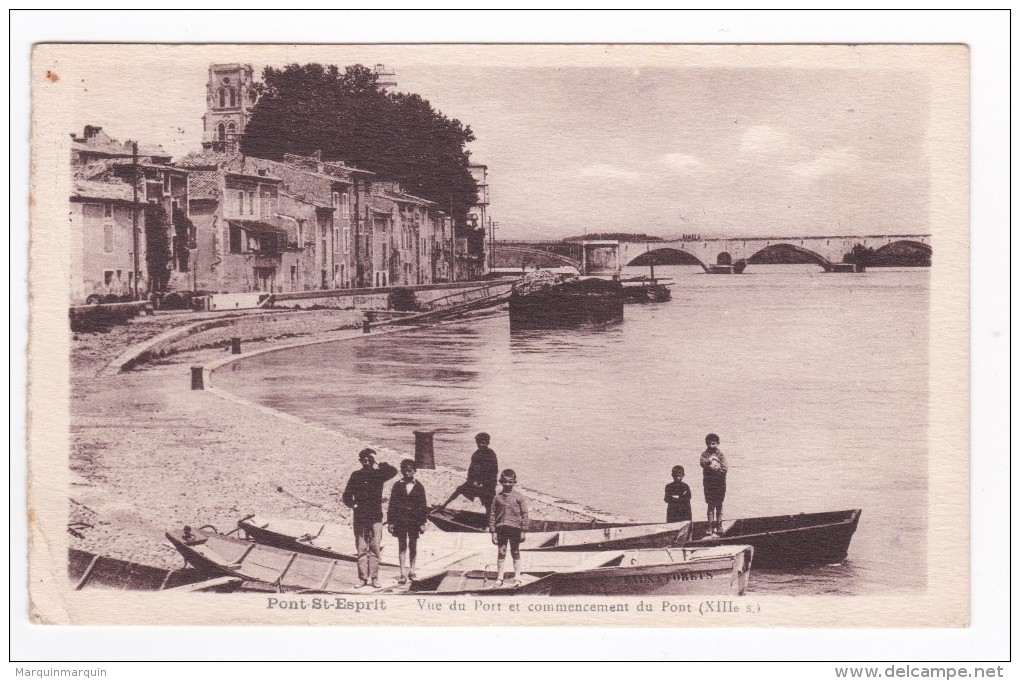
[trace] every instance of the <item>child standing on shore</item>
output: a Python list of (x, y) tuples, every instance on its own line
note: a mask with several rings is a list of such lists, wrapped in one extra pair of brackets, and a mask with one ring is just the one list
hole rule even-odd
[(710, 536), (719, 536), (722, 532), (722, 509), (726, 491), (726, 478), (728, 469), (726, 457), (718, 447), (720, 443), (720, 439), (718, 435), (711, 433), (705, 437), (706, 449), (701, 455), (700, 464), (703, 470), (704, 493), (707, 506), (707, 516)]
[(685, 473), (683, 466), (675, 465), (671, 471), (673, 481), (665, 486), (664, 500), (667, 505), (666, 523), (692, 521), (691, 498), (691, 491), (689, 487), (683, 480)]
[(512, 558), (514, 569), (513, 583), (519, 585), (520, 569), (520, 545), (525, 539), (525, 530), (528, 520), (527, 504), (523, 496), (512, 489), (518, 480), (513, 469), (506, 469), (501, 473), (499, 481), (503, 489), (494, 497), (489, 516), (489, 530), (492, 535), (492, 542), (498, 546), (496, 587), (503, 587), (503, 570), (508, 544)]
[[(398, 583), (402, 585), (416, 578), (415, 569), (418, 536), (424, 532), (427, 523), (428, 511), (425, 490), (420, 481), (415, 480), (416, 464), (412, 459), (404, 459), (400, 465), (402, 478), (393, 485), (390, 495), (387, 517), (387, 524), (390, 534), (396, 537), (398, 541), (400, 576)], [(405, 571), (405, 563), (409, 564), (409, 570)]]

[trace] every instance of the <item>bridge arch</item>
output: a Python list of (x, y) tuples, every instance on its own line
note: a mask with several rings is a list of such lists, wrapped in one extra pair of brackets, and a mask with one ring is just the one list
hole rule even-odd
[(872, 257), (874, 266), (888, 265), (893, 266), (931, 266), (932, 247), (928, 244), (910, 239), (902, 239), (891, 242), (876, 249)]
[(553, 267), (570, 266), (580, 268), (580, 262), (567, 256), (542, 249), (519, 246), (500, 245), (495, 249), (494, 260), (496, 267), (507, 267), (529, 269), (544, 267)]
[(825, 270), (829, 270), (832, 264), (828, 259), (816, 252), (801, 246), (785, 243), (771, 244), (751, 254), (746, 260), (748, 264), (817, 264)]
[(630, 266), (671, 265), (696, 265), (706, 269), (707, 268), (704, 262), (686, 250), (666, 247), (643, 252), (625, 265)]

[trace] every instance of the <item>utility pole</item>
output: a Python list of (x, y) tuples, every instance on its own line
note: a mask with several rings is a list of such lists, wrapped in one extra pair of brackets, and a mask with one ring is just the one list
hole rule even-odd
[(450, 224), (451, 228), (450, 249), (450, 282), (452, 283), (456, 280), (455, 271), (455, 222), (453, 212), (453, 199), (451, 194), (450, 201)]
[(132, 186), (133, 190), (132, 215), (133, 257), (133, 296), (134, 300), (139, 300), (138, 289), (138, 281), (140, 273), (139, 246), (138, 221), (138, 149), (137, 142), (132, 142)]
[(362, 284), (362, 268), (360, 256), (360, 195), (357, 175), (353, 175), (354, 202), (354, 259), (355, 277), (354, 275), (355, 288), (360, 288)]
[(495, 238), (494, 236), (495, 230), (499, 223), (492, 220), (491, 216), (489, 217), (490, 235), (490, 269), (494, 268), (496, 263), (495, 254)]

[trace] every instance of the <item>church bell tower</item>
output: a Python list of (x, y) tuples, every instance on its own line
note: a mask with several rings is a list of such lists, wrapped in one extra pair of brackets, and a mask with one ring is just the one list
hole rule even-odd
[(251, 64), (210, 64), (209, 69), (209, 76), (207, 84), (207, 109), (203, 119), (203, 149), (228, 150), (237, 149), (242, 135), (248, 122), (257, 96), (254, 88), (253, 71)]

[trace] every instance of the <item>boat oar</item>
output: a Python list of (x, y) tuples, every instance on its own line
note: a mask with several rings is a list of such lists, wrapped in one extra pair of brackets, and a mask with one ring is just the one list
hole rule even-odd
[(319, 508), (325, 508), (320, 504), (303, 499), (286, 490), (281, 486), (277, 486), (277, 492), (282, 493), (296, 500), (305, 504)]

